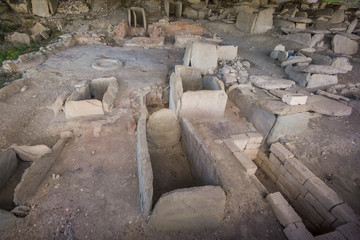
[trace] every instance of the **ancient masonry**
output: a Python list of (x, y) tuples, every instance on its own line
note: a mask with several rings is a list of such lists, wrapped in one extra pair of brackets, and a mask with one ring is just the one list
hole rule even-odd
[[(123, 47), (174, 48), (184, 49), (183, 64), (175, 66), (169, 78), (168, 107), (152, 111), (150, 102), (157, 98), (157, 93), (146, 87), (138, 90), (137, 127), (137, 167), (139, 183), (139, 207), (143, 216), (148, 218), (148, 226), (158, 231), (196, 231), (220, 227), (224, 222), (228, 203), (238, 201), (237, 189), (242, 184), (230, 175), (237, 169), (228, 169), (220, 155), (233, 159), (247, 175), (259, 193), (258, 197), (264, 197), (271, 206), (287, 239), (357, 239), (360, 235), (360, 219), (340, 196), (303, 164), (280, 141), (281, 137), (299, 134), (307, 128), (310, 117), (314, 113), (330, 116), (349, 116), (353, 109), (345, 104), (351, 100), (340, 94), (348, 88), (348, 93), (358, 97), (360, 85), (338, 87), (338, 75), (353, 70), (347, 55), (354, 55), (358, 50), (358, 35), (354, 34), (357, 23), (358, 11), (348, 13), (341, 7), (335, 10), (322, 4), (287, 4), (279, 6), (262, 1), (256, 3), (237, 3), (233, 10), (211, 11), (219, 7), (219, 1), (198, 2), (203, 7), (199, 8), (178, 1), (166, 0), (164, 4), (166, 17), (181, 18), (219, 20), (235, 25), (239, 30), (249, 33), (264, 33), (276, 26), (285, 34), (281, 38), (297, 42), (307, 47), (296, 51), (277, 44), (268, 58), (280, 63), (289, 79), (285, 79), (264, 75), (248, 75), (252, 64), (238, 56), (238, 46), (222, 45), (221, 38), (205, 36), (201, 24), (184, 21), (167, 22), (163, 21), (148, 24), (144, 8), (134, 7), (128, 8), (128, 22), (123, 21), (113, 29), (111, 38)], [(18, 165), (19, 160), (32, 162), (14, 191), (13, 200), (17, 207), (12, 211), (16, 215), (30, 211), (26, 205), (34, 194), (68, 142), (73, 138), (73, 132), (65, 131), (52, 149), (44, 145), (28, 146), (12, 146), (0, 153), (0, 189), (4, 187)], [(121, 90), (117, 77), (106, 77), (77, 82), (70, 96), (59, 96), (51, 107), (55, 115), (63, 111), (66, 120), (83, 119), (93, 116), (106, 116), (117, 108), (115, 101)], [(156, 199), (155, 171), (152, 153), (177, 146), (180, 142), (195, 186), (161, 192), (160, 197)], [(59, 40), (34, 53), (23, 55), (16, 60), (5, 61), (2, 68), (7, 71), (21, 72), (38, 66), (55, 53), (77, 45), (105, 44), (105, 36), (94, 31), (61, 35)], [(238, 108), (247, 120), (237, 120), (236, 124), (243, 124), (247, 128), (232, 132), (230, 127), (223, 127), (224, 132), (213, 134), (219, 122), (230, 125), (230, 121), (226, 118), (229, 105)], [(58, 1), (31, 0), (33, 14), (44, 17), (57, 13)], [(94, 62), (90, 67), (100, 72), (122, 69), (125, 63), (117, 59), (102, 59)], [(32, 36), (13, 34), (7, 38), (30, 42), (30, 38), (46, 38), (50, 31), (39, 23), (34, 27)], [(24, 78), (7, 86), (0, 91), (1, 99), (14, 94), (26, 84)], [(254, 174), (259, 170), (263, 171), (279, 191), (270, 193)], [(334, 53), (345, 54), (332, 59), (317, 52), (324, 48), (331, 48)], [(10, 224), (14, 221), (14, 215), (1, 210), (0, 216)], [(164, 39), (170, 36), (176, 41), (169, 46)], [(304, 89), (327, 87), (310, 93)], [(346, 14), (353, 21), (343, 22)], [(9, 3), (14, 9), (20, 4)]]

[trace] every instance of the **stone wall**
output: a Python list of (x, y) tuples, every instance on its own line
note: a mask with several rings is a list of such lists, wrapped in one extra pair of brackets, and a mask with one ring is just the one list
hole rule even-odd
[(153, 188), (153, 174), (151, 164), (150, 157), (148, 149), (146, 133), (146, 113), (142, 113), (138, 121), (137, 132), (137, 159), (138, 173), (139, 183), (140, 205), (142, 215), (146, 217), (149, 216), (152, 208)]
[(255, 162), (276, 185), (303, 219), (306, 226), (313, 232), (328, 232), (342, 225), (353, 222), (358, 223), (360, 222), (358, 217), (348, 205), (343, 201), (339, 195), (325, 184), (322, 180), (317, 177), (306, 167), (289, 151), (280, 143), (275, 143), (271, 145), (269, 158), (264, 154), (259, 153), (258, 158)]

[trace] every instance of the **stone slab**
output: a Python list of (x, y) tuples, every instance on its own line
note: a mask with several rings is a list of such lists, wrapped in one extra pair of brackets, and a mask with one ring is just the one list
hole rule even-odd
[(314, 208), (308, 201), (306, 201), (302, 195), (301, 195), (297, 197), (297, 198), (292, 205), (293, 205), (297, 212), (302, 214), (301, 215), (306, 219), (306, 221), (310, 223), (309, 225), (312, 225), (311, 228), (320, 228), (321, 224), (325, 221), (324, 220), (318, 213)]
[(160, 231), (198, 230), (203, 230), (218, 227), (221, 223), (225, 215), (225, 211), (226, 195), (220, 186), (204, 186), (202, 187), (196, 187), (176, 190), (162, 195), (155, 206), (148, 222), (150, 227)]
[(303, 113), (298, 113), (286, 115), (278, 116), (276, 122), (267, 138), (267, 143), (270, 144), (275, 142), (280, 138), (286, 136), (292, 136), (300, 133), (306, 130), (308, 126), (310, 115), (307, 111)]
[(297, 222), (299, 223), (289, 224), (283, 231), (288, 240), (314, 240), (314, 238), (311, 233), (307, 230), (305, 226), (302, 222)]
[(346, 239), (350, 240), (354, 240), (359, 239), (360, 233), (360, 229), (359, 225), (354, 222), (349, 222), (351, 223), (348, 223), (338, 227), (337, 228), (336, 230), (340, 232)]
[(298, 83), (300, 86), (305, 87), (307, 84), (310, 78), (310, 73), (306, 73), (294, 71), (292, 65), (288, 65), (285, 69), (285, 73), (288, 75), (289, 79), (290, 79)]
[(210, 71), (214, 71), (217, 67), (218, 63), (218, 55), (217, 48), (215, 45), (203, 43), (197, 43), (199, 42), (195, 43), (192, 43), (191, 52), (191, 66), (200, 69), (203, 73), (207, 73), (210, 69)]
[(221, 61), (234, 61), (237, 56), (238, 50), (238, 46), (219, 46), (217, 47), (218, 53), (218, 59)]
[(261, 100), (260, 102), (259, 100), (259, 105), (265, 110), (273, 114), (281, 115), (285, 115), (299, 113), (307, 112), (310, 109), (308, 105), (296, 105), (292, 106), (285, 103), (281, 101), (277, 100)]
[(73, 135), (69, 132), (64, 132), (66, 133), (62, 134), (60, 139), (53, 147), (51, 152), (46, 154), (32, 164), (29, 168), (25, 170), (24, 174), (23, 174), (20, 182), (15, 189), (14, 194), (14, 203), (17, 205), (26, 204), (32, 196), (36, 193), (39, 186), (56, 160), (59, 156), (65, 145), (71, 137)]
[(323, 65), (310, 65), (304, 68), (294, 68), (295, 71), (300, 71), (315, 74), (329, 74), (329, 75), (342, 73), (342, 74), (347, 72), (346, 70), (342, 68), (338, 68), (333, 66)]
[(338, 34), (336, 35), (335, 35), (331, 43), (332, 44), (332, 48), (335, 53), (345, 54), (352, 55), (357, 53), (358, 49), (358, 44), (357, 42), (339, 34)]
[(326, 222), (331, 223), (335, 221), (336, 219), (325, 207), (321, 205), (321, 204), (311, 193), (307, 193), (305, 196), (305, 198), (316, 210), (325, 220)]
[(312, 111), (325, 115), (330, 116), (347, 116), (351, 114), (352, 110), (352, 108), (341, 103), (335, 100), (330, 99), (326, 97), (317, 95), (312, 95), (314, 96), (309, 96), (308, 99), (307, 103), (310, 107)]
[(306, 87), (309, 88), (313, 88), (320, 87), (337, 84), (338, 83), (338, 79), (337, 75), (319, 74), (312, 74), (309, 79)]
[(279, 142), (275, 142), (277, 143), (272, 144), (270, 148), (270, 151), (277, 156), (277, 158), (282, 162), (280, 163), (284, 164), (286, 160), (294, 157), (294, 154), (292, 153), (280, 143)]
[(259, 11), (253, 31), (253, 33), (264, 33), (271, 29), (273, 26), (273, 16), (274, 10), (273, 8), (269, 8), (264, 10)]
[(337, 193), (326, 185), (322, 180), (317, 177), (311, 177), (306, 181), (304, 185), (309, 192), (328, 210), (341, 203), (343, 203), (343, 201)]
[(290, 224), (295, 223), (303, 221), (302, 220), (281, 194), (280, 192), (276, 192), (268, 195), (266, 198), (269, 202), (270, 203), (277, 218), (282, 226), (286, 227)]
[(50, 15), (50, 13), (48, 5), (48, 0), (32, 0), (32, 8), (33, 14), (42, 17), (49, 17)]
[(231, 137), (234, 143), (240, 150), (244, 150), (249, 141), (249, 137), (245, 134), (237, 134), (235, 135), (231, 135)]
[(333, 224), (332, 223), (333, 227), (338, 227), (341, 225), (346, 224), (352, 222), (354, 222), (359, 225), (360, 223), (359, 216), (355, 214), (354, 210), (346, 203), (342, 203), (342, 204), (336, 206), (332, 209), (331, 210), (331, 214), (333, 214), (337, 219)]
[(311, 42), (311, 34), (309, 33), (295, 33), (293, 34), (283, 35), (282, 37), (283, 39), (293, 41), (299, 43), (303, 45), (309, 46)]
[(89, 100), (75, 101), (69, 101), (65, 103), (65, 107), (64, 110), (66, 119), (69, 119), (79, 117), (84, 117), (98, 115), (104, 115), (104, 111), (103, 110), (101, 101), (93, 99)]
[(7, 230), (16, 226), (16, 222), (17, 218), (10, 212), (0, 209), (0, 232)]
[(236, 23), (236, 27), (240, 30), (249, 33), (253, 33), (257, 18), (258, 17), (257, 14), (256, 14), (249, 12), (244, 11), (240, 11), (237, 16)]
[(9, 147), (14, 150), (19, 157), (20, 157), (22, 161), (31, 161), (31, 162), (35, 161), (44, 155), (51, 152), (52, 151), (48, 146), (44, 145), (26, 146), (27, 145), (19, 146), (16, 145)]
[(311, 171), (298, 160), (295, 158), (289, 158), (288, 160), (287, 158), (284, 165), (287, 170), (302, 184), (308, 179), (315, 176)]
[(337, 231), (333, 231), (333, 232), (326, 233), (321, 235), (316, 236), (315, 239), (316, 240), (346, 240), (346, 239), (341, 233)]
[(273, 78), (268, 76), (263, 75), (261, 76), (250, 76), (250, 82), (256, 86), (260, 88), (267, 89), (267, 90), (276, 89), (284, 89), (293, 87), (295, 84), (294, 82), (289, 80), (277, 78)]
[(240, 152), (235, 152), (234, 155), (241, 165), (246, 171), (249, 175), (254, 175), (257, 169), (257, 168), (256, 164), (242, 151), (238, 151)]

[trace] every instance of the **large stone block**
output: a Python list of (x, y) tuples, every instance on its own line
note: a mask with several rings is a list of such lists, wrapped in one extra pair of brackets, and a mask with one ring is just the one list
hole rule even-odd
[(283, 89), (290, 88), (296, 84), (292, 81), (284, 79), (278, 78), (274, 78), (267, 76), (259, 75), (261, 76), (250, 76), (250, 82), (256, 86), (257, 87), (269, 90), (274, 89)]
[(15, 215), (10, 212), (0, 209), (0, 232), (7, 230), (16, 226), (16, 222), (17, 218), (16, 219)]
[(349, 240), (354, 240), (359, 239), (360, 235), (360, 226), (354, 222), (350, 222), (352, 223), (345, 224), (341, 226), (339, 226), (336, 230), (338, 231)]
[(179, 73), (180, 75), (182, 86), (184, 92), (189, 91), (195, 91), (203, 89), (203, 81), (202, 77), (201, 72), (199, 69), (187, 66), (180, 65), (176, 65), (175, 68), (175, 73)]
[(346, 240), (346, 239), (341, 233), (337, 231), (332, 231), (334, 232), (330, 232), (325, 234), (319, 235), (315, 237), (315, 240)]
[(268, 195), (266, 198), (268, 200), (272, 207), (274, 211), (277, 218), (282, 226), (286, 227), (290, 224), (299, 222), (303, 221), (301, 219), (298, 215), (285, 199), (280, 192), (276, 192)]
[(17, 206), (23, 204), (28, 203), (29, 199), (35, 194), (39, 186), (50, 169), (53, 164), (59, 156), (65, 145), (72, 136), (71, 132), (63, 132), (59, 141), (54, 145), (51, 152), (46, 154), (39, 159), (34, 162), (24, 173), (22, 177), (20, 182), (15, 189), (14, 196), (14, 201)]
[(104, 113), (101, 101), (93, 99), (89, 100), (75, 101), (69, 101), (65, 103), (65, 105), (64, 110), (66, 119), (69, 119), (78, 117), (82, 117), (98, 115), (103, 115)]
[(253, 33), (264, 33), (271, 29), (273, 26), (273, 16), (274, 10), (273, 8), (269, 8), (258, 12), (256, 22), (253, 31)]
[(336, 34), (333, 39), (332, 42), (332, 47), (334, 52), (336, 53), (352, 55), (357, 53), (358, 49), (358, 44), (357, 42), (339, 34)]
[(298, 223), (290, 224), (283, 230), (283, 231), (288, 240), (314, 240), (314, 238), (310, 232), (306, 229), (305, 225), (301, 222), (296, 222)]
[(50, 15), (49, 7), (48, 4), (48, 0), (32, 0), (32, 8), (33, 14), (42, 17), (49, 17)]
[(311, 115), (307, 112), (303, 113), (299, 113), (279, 116), (278, 117), (275, 124), (272, 129), (268, 137), (267, 138), (267, 142), (270, 144), (277, 141), (280, 138), (286, 136), (290, 136), (298, 134), (306, 130), (308, 126), (310, 116)]
[(325, 86), (337, 84), (338, 82), (338, 80), (337, 75), (319, 74), (312, 74), (309, 79), (307, 84), (307, 88), (312, 88)]
[(162, 195), (156, 204), (149, 220), (149, 226), (159, 231), (195, 230), (202, 230), (216, 227), (220, 225), (225, 215), (224, 209), (225, 211), (226, 196), (221, 187), (215, 186), (204, 186), (202, 187), (196, 187), (176, 190)]
[(343, 201), (337, 193), (326, 185), (322, 180), (317, 177), (311, 177), (306, 181), (304, 185), (309, 192), (328, 210), (341, 203), (343, 203)]
[(278, 142), (273, 144), (272, 144), (270, 148), (270, 151), (277, 156), (279, 160), (280, 160), (283, 165), (287, 159), (294, 157), (294, 154), (292, 153), (280, 143)]
[(165, 109), (165, 108), (153, 113), (149, 118), (147, 125), (147, 138), (149, 142), (155, 145), (160, 148), (164, 148), (173, 146), (178, 143), (181, 136), (181, 131), (179, 122), (173, 110)]
[(14, 145), (14, 146), (9, 147), (14, 150), (19, 157), (20, 157), (22, 161), (31, 161), (31, 162), (35, 161), (42, 156), (46, 154), (51, 152), (51, 150), (48, 146), (44, 145), (28, 146), (25, 145), (21, 146)]
[(11, 176), (13, 172), (14, 172), (18, 165), (18, 161), (17, 160), (15, 151), (11, 149), (5, 151), (4, 152), (0, 151), (0, 191), (6, 184), (8, 180)]
[(238, 47), (239, 46), (218, 46), (218, 59), (221, 61), (232, 61), (237, 57)]
[(315, 176), (308, 168), (303, 165), (300, 161), (295, 158), (290, 158), (286, 160), (284, 165), (287, 170), (302, 184), (308, 179)]
[(191, 50), (191, 55), (190, 62), (191, 66), (199, 69), (204, 73), (206, 73), (210, 71), (214, 71), (217, 67), (218, 58), (218, 54), (216, 45), (202, 43), (196, 42), (198, 43), (192, 43)]
[(307, 103), (312, 111), (329, 116), (347, 116), (351, 114), (352, 110), (352, 108), (341, 103), (335, 100), (330, 99), (326, 97), (318, 95), (313, 95), (315, 96), (309, 96), (307, 102)]
[(323, 206), (321, 204), (316, 198), (311, 195), (311, 193), (307, 193), (305, 196), (305, 198), (316, 210), (325, 220), (326, 223), (330, 223), (334, 222), (336, 218)]
[[(360, 219), (359, 217), (350, 206), (346, 203), (343, 203), (336, 206), (332, 209), (331, 210), (331, 214), (332, 214), (338, 219), (332, 224), (334, 228), (335, 227), (339, 227), (339, 226), (347, 223), (354, 222), (358, 224), (360, 224)], [(338, 200), (338, 202), (340, 202), (337, 197), (332, 203), (333, 204), (335, 200)]]
[(250, 33), (253, 33), (257, 17), (258, 17), (257, 14), (252, 13), (250, 12), (242, 11), (238, 13), (236, 21), (236, 26), (239, 30)]
[(304, 45), (309, 46), (311, 42), (311, 34), (309, 33), (293, 33), (295, 34), (290, 34), (282, 36), (283, 39), (293, 41)]
[(253, 161), (242, 151), (238, 151), (240, 152), (235, 152), (234, 155), (242, 166), (246, 171), (249, 175), (254, 175), (257, 169), (257, 167)]

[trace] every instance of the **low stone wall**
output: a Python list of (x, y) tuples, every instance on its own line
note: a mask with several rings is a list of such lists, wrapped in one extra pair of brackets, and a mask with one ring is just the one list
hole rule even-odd
[(259, 153), (258, 158), (254, 161), (279, 188), (281, 192), (285, 195), (295, 209), (303, 219), (304, 222), (311, 231), (321, 233), (328, 232), (342, 225), (354, 222), (360, 224), (359, 218), (347, 204), (343, 201), (339, 195), (325, 184), (322, 180), (317, 177), (299, 161), (294, 156), (292, 153), (279, 143), (274, 143), (270, 149), (271, 152), (268, 158), (264, 153)]
[(207, 146), (204, 142), (202, 138), (198, 135), (190, 121), (185, 118), (181, 118), (182, 133), (182, 137), (183, 145), (185, 149), (190, 165), (193, 177), (195, 182), (199, 184), (206, 185), (218, 185), (222, 186), (221, 181), (216, 172), (215, 166), (216, 162)]
[(146, 119), (147, 115), (146, 113), (142, 113), (138, 121), (137, 132), (137, 159), (138, 173), (139, 183), (140, 205), (142, 215), (146, 217), (149, 216), (152, 208), (153, 188), (153, 175), (150, 157), (148, 149), (146, 133)]
[[(224, 83), (215, 77), (207, 77), (201, 81), (199, 85), (199, 75), (201, 75), (189, 67), (178, 67), (176, 72), (170, 76), (170, 93), (169, 108), (175, 111), (177, 115), (189, 118), (196, 117), (221, 117), (225, 114), (225, 109), (228, 97), (224, 90)], [(193, 91), (185, 91), (184, 83), (182, 77), (184, 78), (186, 88)], [(194, 91), (194, 86), (201, 87), (198, 91)], [(194, 84), (191, 84), (192, 76)]]

